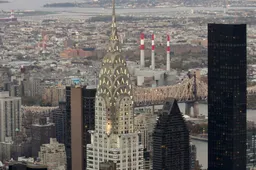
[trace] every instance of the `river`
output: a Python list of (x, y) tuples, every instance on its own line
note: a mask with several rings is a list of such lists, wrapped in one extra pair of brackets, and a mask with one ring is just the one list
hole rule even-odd
[[(209, 143), (200, 141), (192, 140), (192, 144), (193, 143), (196, 145), (197, 149), (197, 158), (199, 161), (199, 163), (203, 165), (203, 168), (207, 168), (208, 166), (208, 144)], [(247, 120), (250, 120), (256, 122), (256, 110), (247, 110)], [(200, 114), (207, 116), (208, 116), (208, 106), (205, 104), (199, 104), (199, 110)], [(185, 104), (183, 103), (179, 103), (180, 110), (184, 113), (185, 111)]]
[[(106, 9), (104, 10), (100, 8), (43, 8), (43, 4), (44, 5), (48, 3), (55, 3), (74, 2), (78, 2), (80, 1), (68, 0), (9, 0), (10, 3), (4, 3), (0, 4), (0, 10), (34, 10), (55, 11), (68, 11), (72, 12), (97, 13), (110, 13), (111, 9)], [(140, 8), (132, 9), (117, 9), (117, 13), (146, 13), (157, 13), (155, 12), (167, 13), (177, 11), (190, 11), (191, 9), (196, 10), (203, 11), (201, 10), (214, 11), (223, 11), (223, 7), (179, 7), (175, 8), (144, 8), (138, 9)], [(256, 9), (255, 7), (231, 7), (228, 9), (245, 9), (243, 10), (250, 9)]]

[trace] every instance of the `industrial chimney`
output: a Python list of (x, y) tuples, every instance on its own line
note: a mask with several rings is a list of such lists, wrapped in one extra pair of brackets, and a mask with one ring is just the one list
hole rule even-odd
[(11, 14), (10, 18), (14, 18), (14, 10), (11, 10)]
[(144, 43), (144, 35), (145, 34), (141, 33), (140, 38), (140, 65), (141, 67), (145, 67), (145, 61), (144, 54), (145, 56), (144, 52), (145, 48)]
[(152, 47), (151, 60), (151, 67), (154, 71), (155, 67), (155, 48), (154, 41), (155, 37), (153, 32), (152, 37)]
[(166, 52), (167, 50), (167, 55), (166, 68), (167, 71), (170, 71), (170, 35), (167, 35), (167, 47)]

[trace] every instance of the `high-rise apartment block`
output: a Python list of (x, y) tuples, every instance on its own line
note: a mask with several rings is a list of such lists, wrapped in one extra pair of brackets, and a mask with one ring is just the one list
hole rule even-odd
[(9, 91), (10, 77), (10, 72), (9, 68), (0, 66), (0, 90), (3, 91)]
[(152, 169), (152, 158), (151, 160), (153, 142), (152, 135), (154, 130), (154, 126), (156, 122), (157, 114), (153, 114), (152, 111), (153, 110), (143, 110), (145, 111), (141, 113), (135, 117), (134, 118), (134, 127), (136, 131), (141, 132), (139, 133), (140, 139), (140, 144), (142, 144), (144, 148), (144, 152), (143, 156), (144, 160), (144, 170), (147, 170)]
[(71, 88), (72, 87), (68, 86), (66, 88), (66, 110), (64, 118), (64, 124), (65, 122), (64, 131), (65, 135), (64, 137), (65, 145), (67, 160), (67, 168), (68, 170), (72, 170), (71, 161), (72, 161), (71, 154), (72, 153), (71, 150)]
[(189, 132), (186, 125), (185, 121), (180, 111), (176, 100), (170, 98), (170, 101), (166, 101), (157, 121), (153, 135), (153, 170), (169, 170), (173, 169), (178, 170), (190, 170), (190, 149)]
[(246, 75), (247, 67), (246, 54), (247, 56), (246, 47), (246, 24), (208, 24), (208, 170), (245, 170), (246, 168), (246, 97), (247, 93), (246, 88), (247, 84)]
[(8, 91), (3, 91), (1, 92), (0, 93), (0, 115), (1, 119), (0, 124), (0, 142), (4, 142), (5, 141), (5, 137), (12, 137), (12, 141), (15, 137), (15, 132), (21, 130), (22, 128), (22, 123), (21, 104), (21, 98), (19, 97), (10, 97)]
[(46, 118), (40, 118), (39, 123), (35, 124), (33, 124), (31, 129), (32, 131), (32, 157), (36, 158), (37, 156), (38, 158), (38, 152), (40, 151), (40, 147), (42, 144), (46, 144), (50, 142), (50, 138), (56, 138), (56, 134), (55, 125), (56, 124), (48, 122)]
[(23, 123), (22, 123), (25, 130), (25, 133), (28, 138), (30, 138), (32, 135), (31, 131), (32, 127), (32, 124), (38, 124), (40, 118), (47, 118), (49, 122), (49, 120), (48, 118), (52, 118), (51, 113), (55, 111), (58, 108), (56, 107), (50, 107), (32, 106), (22, 106), (21, 111), (21, 112), (23, 116)]
[(65, 134), (65, 123), (66, 107), (66, 102), (59, 102), (59, 108), (56, 109), (52, 111), (51, 116), (52, 116), (52, 120), (55, 125), (56, 129), (56, 138), (59, 143), (63, 143), (65, 142), (64, 138)]
[(65, 98), (65, 94), (66, 90), (64, 86), (46, 86), (48, 87), (43, 87), (42, 92), (43, 90), (42, 94), (42, 98), (44, 103), (46, 104), (50, 104), (52, 106), (58, 106), (59, 102), (62, 102), (66, 100)]
[(21, 97), (22, 96), (21, 85), (15, 84), (10, 84), (10, 88), (9, 86), (10, 90), (9, 92), (10, 96), (17, 97)]
[(5, 141), (0, 142), (0, 161), (6, 160), (10, 160), (12, 157), (12, 149), (13, 141), (11, 137), (7, 137), (6, 136)]
[(47, 165), (49, 169), (54, 170), (66, 170), (66, 155), (65, 148), (64, 144), (59, 144), (55, 138), (51, 138), (49, 144), (44, 144), (42, 145), (38, 155), (41, 160), (41, 163)]
[(115, 0), (112, 1), (113, 8), (112, 15), (112, 27), (108, 49), (108, 54), (103, 58), (102, 67), (99, 74), (99, 80), (95, 102), (95, 130), (91, 130), (91, 144), (87, 144), (87, 170), (98, 170), (100, 166), (100, 163), (107, 161), (115, 162), (117, 170), (130, 169), (136, 170), (143, 169), (143, 146), (139, 144), (139, 134), (134, 129), (133, 99), (132, 92), (132, 83), (125, 59), (121, 53), (121, 47), (118, 38), (115, 13)]
[(140, 141), (144, 148), (149, 151), (150, 150), (152, 150), (152, 143), (153, 143), (152, 139), (152, 135), (154, 130), (154, 126), (156, 122), (157, 115), (152, 113), (151, 109), (150, 112), (144, 112), (135, 117), (134, 116), (134, 121), (135, 127), (134, 125), (135, 130), (136, 130), (140, 132)]
[(40, 95), (42, 94), (41, 83), (41, 79), (39, 78), (34, 77), (30, 77), (27, 81), (26, 79), (27, 84), (26, 89), (27, 94), (24, 95), (29, 96), (35, 97), (34, 96)]

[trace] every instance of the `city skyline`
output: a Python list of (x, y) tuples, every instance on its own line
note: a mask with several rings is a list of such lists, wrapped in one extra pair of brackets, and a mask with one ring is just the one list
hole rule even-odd
[[(256, 166), (255, 140), (256, 76), (256, 42), (255, 1), (239, 1), (225, 2), (179, 1), (167, 2), (163, 1), (131, 2), (99, 1), (64, 3), (60, 0), (55, 3), (42, 1), (35, 3), (30, 0), (0, 2), (0, 46), (0, 93), (5, 95), (1, 98), (0, 132), (2, 140), (0, 142), (0, 169), (20, 167), (24, 169), (35, 168), (46, 168), (54, 170), (82, 170), (86, 169), (117, 170), (142, 169), (146, 170), (169, 169), (193, 170), (220, 169), (225, 166), (229, 169), (238, 167), (253, 170)], [(235, 37), (230, 30), (225, 32), (229, 24), (246, 24), (246, 35), (241, 31)], [(217, 23), (221, 30), (207, 28), (208, 23)], [(247, 42), (235, 44), (241, 37), (245, 37)], [(242, 56), (247, 59), (238, 61)], [(246, 108), (238, 107), (246, 104)], [(242, 110), (243, 114), (235, 113)]]

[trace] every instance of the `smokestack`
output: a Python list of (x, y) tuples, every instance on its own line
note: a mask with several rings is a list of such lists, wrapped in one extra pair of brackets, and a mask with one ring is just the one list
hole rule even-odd
[(144, 35), (145, 34), (141, 33), (140, 38), (140, 65), (141, 67), (145, 67), (145, 63), (144, 52), (145, 48), (144, 43)]
[(155, 48), (154, 41), (155, 37), (153, 32), (152, 37), (152, 47), (151, 60), (151, 67), (154, 71), (155, 67)]
[(14, 18), (14, 12), (15, 11), (11, 10), (11, 18)]
[(170, 71), (170, 35), (167, 35), (167, 50), (166, 48), (167, 53), (167, 57), (166, 70), (169, 71)]

